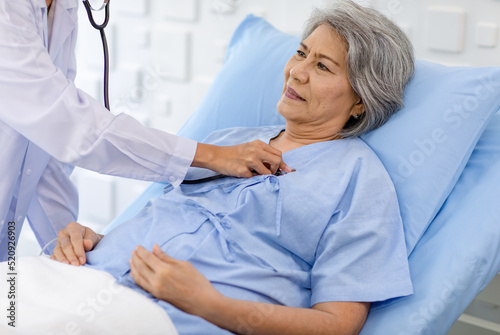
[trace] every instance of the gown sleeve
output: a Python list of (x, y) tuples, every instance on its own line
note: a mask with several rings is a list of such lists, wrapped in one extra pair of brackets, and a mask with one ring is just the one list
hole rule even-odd
[(346, 301), (369, 302), (380, 301), (396, 297), (410, 295), (413, 291), (409, 273), (408, 261), (401, 219), (396, 194), (392, 183), (380, 164), (361, 163), (350, 178), (347, 188), (333, 216), (324, 231), (319, 241), (311, 274), (311, 306), (317, 303), (331, 301)]

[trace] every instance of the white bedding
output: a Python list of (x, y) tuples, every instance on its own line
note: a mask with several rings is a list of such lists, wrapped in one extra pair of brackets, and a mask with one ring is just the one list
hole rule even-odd
[(0, 273), (4, 274), (0, 282), (0, 304), (2, 312), (0, 326), (0, 334), (81, 334), (156, 334), (177, 335), (174, 325), (163, 309), (144, 296), (126, 287), (116, 284), (114, 278), (108, 273), (84, 267), (76, 267), (60, 263), (41, 255), (41, 257), (22, 257), (16, 261), (17, 278), (16, 297), (16, 328), (8, 326), (7, 309), (10, 303), (8, 299), (9, 284), (7, 274), (7, 262), (0, 263)]

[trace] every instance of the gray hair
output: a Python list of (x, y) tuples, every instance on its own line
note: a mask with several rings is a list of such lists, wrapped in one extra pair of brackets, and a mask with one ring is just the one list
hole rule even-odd
[(414, 68), (413, 46), (405, 34), (396, 24), (374, 9), (363, 7), (349, 0), (340, 0), (323, 9), (316, 8), (306, 23), (302, 38), (306, 38), (320, 25), (327, 24), (337, 32), (347, 43), (348, 51), (346, 57), (347, 75), (354, 92), (360, 97), (364, 105), (365, 111), (358, 119), (351, 117), (339, 134), (344, 137), (359, 136), (367, 131), (375, 129), (384, 124), (390, 116), (403, 107), (403, 96), (405, 86), (413, 76)]

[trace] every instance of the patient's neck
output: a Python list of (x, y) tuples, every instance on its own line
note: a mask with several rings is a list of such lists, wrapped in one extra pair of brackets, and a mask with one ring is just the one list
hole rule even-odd
[(321, 137), (310, 136), (307, 134), (297, 134), (287, 128), (286, 130), (281, 132), (280, 134), (273, 138), (269, 141), (269, 145), (279, 150), (283, 153), (297, 148), (303, 146), (315, 143), (333, 140), (340, 139), (340, 136), (326, 137), (325, 138)]
[(279, 150), (283, 153), (294, 149), (304, 145), (304, 144), (297, 143), (292, 141), (289, 141), (286, 137), (286, 131), (283, 131), (277, 136), (269, 141), (269, 145)]

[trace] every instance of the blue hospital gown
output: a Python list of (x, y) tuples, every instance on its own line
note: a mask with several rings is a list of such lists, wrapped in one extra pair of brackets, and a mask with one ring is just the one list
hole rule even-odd
[[(390, 178), (378, 158), (360, 138), (350, 138), (307, 145), (284, 153), (283, 160), (297, 171), (281, 176), (263, 175), (245, 179), (229, 177), (195, 185), (182, 185), (178, 188), (166, 187), (163, 195), (149, 202), (137, 216), (115, 228), (88, 255), (88, 266), (109, 272), (121, 283), (153, 298), (134, 283), (129, 274), (129, 259), (134, 248), (139, 244), (150, 250), (156, 243), (169, 255), (178, 259), (190, 261), (223, 294), (233, 298), (299, 307), (309, 307), (317, 303), (331, 301), (379, 301), (412, 293), (402, 227), (396, 195)], [(282, 130), (283, 126), (253, 128), (236, 128), (214, 132), (205, 142), (222, 145), (237, 144), (259, 139), (267, 143)], [(181, 334), (224, 334), (228, 333), (198, 317), (189, 315), (162, 301), (158, 301), (168, 314)], [(214, 173), (206, 170), (192, 168), (185, 179), (197, 179)]]

